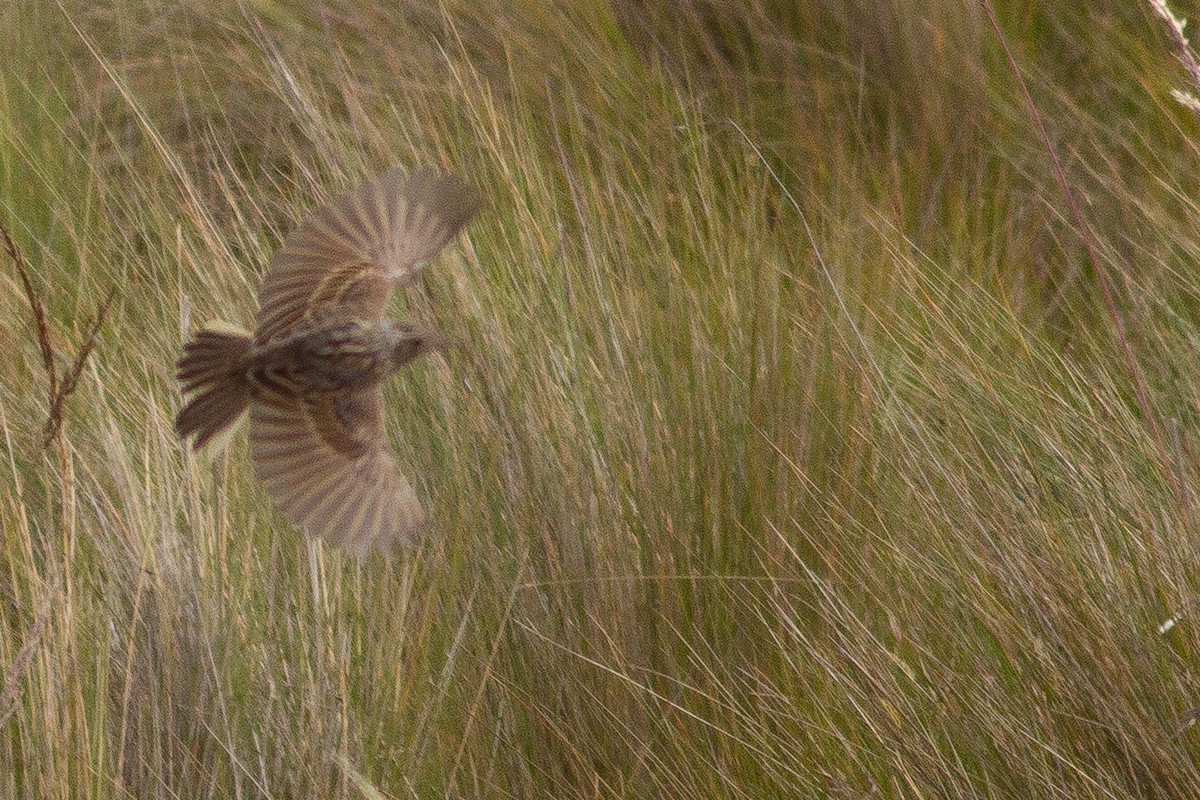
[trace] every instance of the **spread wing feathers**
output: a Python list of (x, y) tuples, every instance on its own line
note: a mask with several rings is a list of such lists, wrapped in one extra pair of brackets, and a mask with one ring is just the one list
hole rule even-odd
[(356, 392), (344, 392), (315, 401), (278, 398), (251, 404), (250, 447), (256, 473), (283, 514), (311, 535), (361, 556), (373, 548), (386, 549), (394, 543), (412, 539), (424, 525), (424, 513), (411, 487), (384, 446), (380, 391), (377, 387)]
[(472, 217), (481, 205), (476, 194), (457, 177), (426, 168), (406, 177), (397, 168), (318, 209), (287, 237), (264, 279), (255, 341), (259, 344), (291, 333), (314, 319), (332, 313), (371, 319), (382, 317), (392, 289), (413, 279), (425, 265)]

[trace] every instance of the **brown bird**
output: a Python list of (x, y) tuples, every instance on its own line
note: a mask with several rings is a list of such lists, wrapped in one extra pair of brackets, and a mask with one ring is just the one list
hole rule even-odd
[(457, 178), (424, 168), (406, 177), (396, 169), (317, 210), (286, 238), (263, 280), (254, 334), (218, 322), (196, 333), (176, 365), (187, 402), (174, 423), (180, 437), (194, 436), (197, 450), (249, 412), (251, 454), (255, 471), (284, 515), (307, 533), (359, 554), (411, 538), (424, 525), (424, 514), (410, 484), (398, 470), (385, 441), (381, 381), (408, 362), (429, 351), (448, 347), (448, 341), (437, 333), (390, 319), (384, 314), (393, 289), (415, 280), (432, 257), (465, 226), (481, 205), (476, 194)]

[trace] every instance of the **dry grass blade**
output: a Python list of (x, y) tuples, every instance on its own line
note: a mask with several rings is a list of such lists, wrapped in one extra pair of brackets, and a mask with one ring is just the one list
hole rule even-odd
[[(1040, 140), (1050, 160), (1054, 175), (1064, 198), (1071, 221), (1086, 253), (1106, 308), (1114, 326), (1115, 337), (1121, 349), (1139, 407), (1160, 456), (1160, 466), (1170, 483), (1178, 505), (1191, 526), (1191, 506), (1187, 489), (1169, 454), (1159, 415), (1150, 398), (1142, 368), (1134, 351), (1123, 314), (1117, 300), (1109, 268), (1100, 256), (1076, 196), (1067, 177), (1060, 157), (1047, 129), (991, 3), (987, 0), (982, 0), (981, 4), (1004, 54)], [(1152, 547), (1158, 548), (1157, 537), (1152, 527), (1147, 533)]]
[(42, 638), (49, 615), (51, 605), (47, 602), (41, 610), (25, 642), (15, 656), (0, 691), (0, 731), (4, 728), (15, 712), (20, 698), (20, 683), (32, 664), (34, 650)]
[[(1149, 0), (1149, 4), (1154, 11), (1158, 15), (1167, 23), (1166, 27), (1176, 51), (1177, 57), (1186, 70), (1194, 87), (1200, 91), (1200, 64), (1184, 31), (1186, 20), (1176, 15), (1170, 8), (1166, 0)], [(1176, 89), (1171, 91), (1176, 100), (1196, 114), (1200, 114), (1200, 99), (1191, 92)]]

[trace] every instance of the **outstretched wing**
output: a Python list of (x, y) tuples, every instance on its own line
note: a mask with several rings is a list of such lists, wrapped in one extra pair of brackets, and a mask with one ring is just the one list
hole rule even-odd
[(392, 289), (413, 279), (425, 265), (474, 215), (481, 204), (476, 194), (458, 178), (425, 167), (407, 177), (397, 168), (318, 209), (286, 238), (262, 283), (255, 339), (256, 345), (291, 334), (315, 319), (332, 315), (376, 320), (383, 315)]
[(361, 556), (373, 548), (388, 549), (393, 543), (411, 540), (424, 525), (425, 516), (412, 488), (385, 447), (382, 417), (382, 396), (378, 386), (303, 399), (278, 397), (253, 402), (250, 415), (250, 447), (256, 473), (283, 514), (307, 533)]

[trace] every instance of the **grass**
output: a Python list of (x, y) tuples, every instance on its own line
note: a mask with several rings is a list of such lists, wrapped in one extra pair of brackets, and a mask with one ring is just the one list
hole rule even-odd
[[(658, 4), (316, 3), (165, 4), (159, 0), (109, 2), (0, 6), (0, 213), (47, 319), (42, 339), (13, 258), (0, 275), (0, 724), (0, 797), (903, 797), (1194, 798), (1200, 785), (1193, 711), (1200, 704), (1197, 525), (1200, 290), (1195, 195), (1197, 120), (1170, 95), (1187, 84), (1160, 19), (1138, 4), (996, 3), (1000, 39), (982, 9), (958, 3)], [(388, 385), (390, 432), (435, 521), (430, 537), (399, 560), (358, 562), (306, 541), (275, 512), (252, 476), (244, 436), (216, 459), (187, 454), (170, 429), (180, 402), (171, 372), (186, 330), (214, 317), (248, 325), (259, 279), (282, 235), (321, 199), (393, 164), (440, 163), (469, 177), (491, 204), (395, 311), (437, 324), (466, 347), (447, 364), (427, 359)], [(56, 432), (43, 340), (59, 383), (81, 365)], [(115, 286), (92, 349), (88, 336)], [(1027, 101), (1002, 43), (1029, 84)]]

